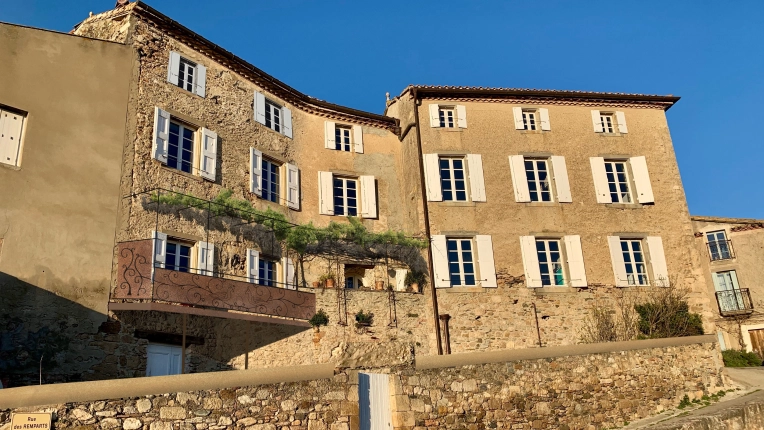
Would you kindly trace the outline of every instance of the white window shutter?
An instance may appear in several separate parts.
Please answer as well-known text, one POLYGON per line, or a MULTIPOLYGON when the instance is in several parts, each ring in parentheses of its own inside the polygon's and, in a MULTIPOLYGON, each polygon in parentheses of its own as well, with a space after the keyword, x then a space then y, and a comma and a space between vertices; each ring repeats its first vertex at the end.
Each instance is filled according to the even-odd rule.
POLYGON ((283 134, 289 138, 293 138, 292 114, 291 110, 286 107, 281 107, 283 120, 282 129, 283 134))
POLYGON ((195 93, 201 97, 205 97, 206 91, 206 67, 200 64, 197 64, 196 69, 196 74, 195 93))
POLYGON ((296 289, 296 286, 294 284, 294 265, 292 259, 286 257, 282 257, 281 262, 283 273, 283 279, 285 284, 285 288, 290 289, 296 289))
POLYGON ((467 128, 466 109, 464 105, 457 105, 456 107, 457 123, 458 127, 461 128, 467 128))
POLYGON ((723 291, 726 289, 724 284, 723 286, 719 277, 719 273, 713 272, 712 275, 712 280, 714 284, 715 290, 716 291, 723 291))
POLYGON ((637 157, 632 157, 629 159, 637 195, 638 202, 643 204, 648 203, 654 203, 654 197, 645 157, 643 156, 639 156, 637 157))
POLYGON ((490 235, 475 235, 480 278, 482 287, 489 288, 497 288, 497 282, 492 244, 492 240, 490 235))
POLYGON ((0 109, 0 163, 4 163, 14 165, 18 165, 19 161, 20 141, 23 128, 24 117, 18 114, 0 109))
MULTIPOLYGON (((395 269, 396 291, 405 291, 406 289, 405 278, 409 270, 405 269, 395 269)), ((422 288, 425 286, 421 286, 422 288)))
POLYGON ((166 261, 166 256, 167 234, 156 231, 153 231, 152 233, 154 249, 153 255, 152 268, 152 275, 154 268, 164 268, 166 261))
POLYGON ((287 205, 290 209, 299 210, 300 206, 300 192, 299 169, 294 164, 287 163, 285 167, 287 178, 287 205))
POLYGON ((249 248, 251 249, 247 249, 247 256, 246 260, 247 270, 247 274, 248 282, 253 283, 257 283, 259 274, 259 253, 257 250, 249 248))
POLYGON ((550 131, 551 129, 549 116, 548 109, 544 108, 539 108, 541 130, 546 131, 550 131))
POLYGON ((265 98, 263 94, 256 91, 254 94, 254 119, 259 123, 265 125, 265 98))
POLYGON ((430 121, 431 127, 436 127, 434 128, 440 127, 439 108, 440 107, 436 104, 431 104, 429 105, 429 109, 430 121))
POLYGON ((648 250, 653 273, 654 281, 654 286, 665 287, 670 286, 669 281, 667 265, 661 236, 649 236, 647 239, 648 250))
POLYGON ((521 236, 520 239, 523 262, 526 282, 526 286, 530 288, 539 288, 543 286, 542 283, 536 247, 536 241, 534 236, 521 236))
POLYGON ((598 203, 612 203, 612 199, 610 195, 604 161, 604 157, 590 157, 590 162, 593 178, 596 196, 598 203))
POLYGON ((486 202, 486 193, 482 162, 482 156, 479 154, 468 154, 467 157, 468 170, 471 192, 471 197, 474 202, 486 202))
POLYGON ((202 140, 201 144, 200 167, 200 175, 204 178, 211 181, 215 181, 216 177, 217 151, 217 142, 218 138, 217 133, 205 128, 201 128, 201 135, 202 140))
POLYGON ((252 147, 250 149, 250 192, 262 198, 262 152, 252 147))
POLYGON ((599 110, 592 110, 591 113, 594 131, 598 133, 600 133, 604 132, 599 110))
POLYGON ((451 286, 447 251, 446 236, 444 235, 432 235, 431 244, 434 272, 433 277, 436 288, 450 288, 451 286))
POLYGON ((438 154, 423 154, 425 173, 426 190, 428 201, 443 201, 439 164, 439 159, 438 154))
POLYGON ((616 111, 615 113, 619 131, 620 133, 624 134, 628 133, 624 112, 620 111, 616 111))
POLYGON ((361 201, 361 216, 364 218, 368 218, 372 219, 378 217, 378 213, 376 193, 376 182, 374 176, 360 176, 359 181, 360 181, 361 201))
POLYGON ((555 183, 557 194, 557 200, 560 202, 572 202, 572 198, 566 164, 565 158, 562 156, 552 156, 551 160, 553 172, 553 178, 555 183))
POLYGON ((620 237, 616 236, 607 236, 611 257, 611 261, 615 278, 615 285, 618 287, 628 287, 628 282, 621 244, 620 237))
POLYGON ((180 60, 181 58, 179 53, 175 52, 170 52, 168 68, 168 74, 167 80, 174 85, 178 86, 179 78, 180 60))
POLYGON ((165 164, 167 163, 170 120, 171 117, 169 113, 155 106, 155 113, 153 137, 152 157, 165 164))
POLYGON ((513 110, 514 122, 516 130, 524 130, 525 128, 523 120, 522 109, 521 107, 513 107, 513 110))
POLYGON ((531 202, 530 194, 525 172, 524 156, 520 155, 516 155, 512 156, 509 156, 509 161, 513 186, 516 202, 531 202))
POLYGON ((570 285, 573 287, 587 287, 587 281, 581 243, 579 235, 569 235, 564 237, 565 249, 567 257, 567 261, 570 278, 570 285))
POLYGON ((200 274, 207 276, 214 276, 214 244, 208 242, 200 241, 197 242, 198 256, 198 269, 200 274))
POLYGON ((336 149, 336 131, 335 126, 336 128, 336 123, 331 121, 325 121, 325 149, 336 149))
POLYGON ((358 125, 354 125, 353 130, 354 148, 356 153, 364 153, 363 134, 362 126, 358 125))
POLYGON ((321 215, 334 215, 333 194, 333 176, 332 172, 326 172, 318 171, 319 179, 319 210, 321 215))

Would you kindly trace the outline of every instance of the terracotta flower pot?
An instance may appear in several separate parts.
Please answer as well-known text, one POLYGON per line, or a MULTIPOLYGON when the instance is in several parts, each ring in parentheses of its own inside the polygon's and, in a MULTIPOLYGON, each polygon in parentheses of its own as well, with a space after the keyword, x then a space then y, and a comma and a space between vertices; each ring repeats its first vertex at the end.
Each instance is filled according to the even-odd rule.
POLYGON ((376 281, 375 284, 375 289, 378 290, 384 290, 385 282, 383 281, 376 281))
POLYGON ((329 288, 334 288, 335 284, 335 283, 334 279, 327 279, 326 282, 326 287, 329 288))
POLYGON ((312 282, 312 287, 314 288, 318 288, 320 286, 320 282, 316 281, 312 282))
POLYGON ((419 288, 419 284, 417 283, 413 283, 409 285, 411 286, 410 287, 411 291, 415 293, 419 293, 420 292, 419 288))

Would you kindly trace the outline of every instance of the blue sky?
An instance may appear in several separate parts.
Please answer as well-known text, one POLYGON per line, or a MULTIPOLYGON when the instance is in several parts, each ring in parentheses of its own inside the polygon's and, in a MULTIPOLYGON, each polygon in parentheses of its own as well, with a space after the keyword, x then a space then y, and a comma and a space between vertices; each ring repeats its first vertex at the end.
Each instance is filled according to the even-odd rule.
MULTIPOLYGON (((631 1, 406 1, 364 2, 360 1, 148 0, 149 5, 305 93, 328 101, 378 113, 384 109, 385 91, 395 96, 409 83, 584 90, 680 95, 683 99, 667 113, 691 214, 764 218, 764 135, 760 130, 764 120, 764 1, 645 0, 631 1)), ((66 31, 92 11, 96 13, 113 7, 114 0, 5 0, 0 8, 0 21, 66 31)))

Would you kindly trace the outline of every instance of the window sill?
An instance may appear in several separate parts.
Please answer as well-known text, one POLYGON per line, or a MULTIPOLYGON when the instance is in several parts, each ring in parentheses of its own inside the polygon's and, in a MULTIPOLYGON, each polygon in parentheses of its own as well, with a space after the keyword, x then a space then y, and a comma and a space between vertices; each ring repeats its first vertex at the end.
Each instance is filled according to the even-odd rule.
POLYGON ((199 176, 194 175, 190 173, 184 172, 180 170, 169 167, 165 165, 160 162, 161 168, 162 169, 188 178, 194 180, 198 182, 204 182, 204 179, 199 176))
POLYGON ((644 205, 638 203, 634 204, 616 203, 607 203, 606 206, 609 207, 617 209, 642 209, 644 205))
POLYGON ((534 207, 558 207, 562 206, 562 204, 558 202, 525 202, 526 207, 527 206, 534 207))
POLYGON ((617 133, 599 133, 599 132, 595 134, 597 134, 601 137, 623 137, 624 135, 625 134, 617 133))
POLYGON ((482 293, 486 292, 487 288, 476 286, 453 286, 449 288, 440 288, 437 290, 447 293, 482 293))
POLYGON ((166 84, 178 91, 184 94, 188 94, 193 95, 200 98, 201 99, 205 99, 205 97, 203 97, 196 93, 192 91, 187 90, 171 82, 167 81, 166 80, 166 84))
POLYGON ((539 135, 550 132, 552 130, 518 130, 521 134, 534 135, 539 135))
POLYGON ((580 292, 583 287, 577 287, 559 286, 555 287, 551 286, 547 286, 549 287, 533 288, 535 294, 539 295, 556 294, 575 294, 580 292))
POLYGON ((440 203, 441 206, 454 207, 472 207, 476 206, 476 202, 470 201, 444 201, 440 202, 433 202, 436 203, 440 203))
POLYGON ((0 167, 15 171, 20 171, 21 169, 21 167, 20 166, 12 165, 4 163, 0 163, 0 167))
POLYGON ((464 129, 457 127, 450 128, 448 127, 436 127, 439 129, 444 131, 453 132, 460 132, 464 129))

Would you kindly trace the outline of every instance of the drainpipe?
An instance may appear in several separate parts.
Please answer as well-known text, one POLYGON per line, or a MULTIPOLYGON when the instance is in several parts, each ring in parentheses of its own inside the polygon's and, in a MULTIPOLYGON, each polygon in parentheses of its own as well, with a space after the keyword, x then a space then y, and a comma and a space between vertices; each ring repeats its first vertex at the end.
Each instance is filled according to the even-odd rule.
POLYGON ((428 243, 427 252, 428 250, 428 267, 430 275, 431 290, 432 310, 434 322, 438 355, 443 355, 443 349, 441 337, 437 295, 435 286, 436 284, 434 274, 433 257, 431 243, 431 236, 428 203, 426 192, 426 185, 424 173, 424 165, 418 108, 417 88, 412 88, 412 96, 414 100, 414 108, 417 144, 418 151, 420 183, 423 203, 425 231, 425 237, 428 243))

